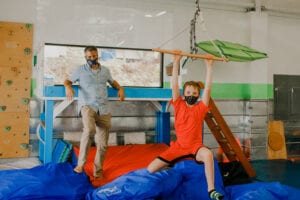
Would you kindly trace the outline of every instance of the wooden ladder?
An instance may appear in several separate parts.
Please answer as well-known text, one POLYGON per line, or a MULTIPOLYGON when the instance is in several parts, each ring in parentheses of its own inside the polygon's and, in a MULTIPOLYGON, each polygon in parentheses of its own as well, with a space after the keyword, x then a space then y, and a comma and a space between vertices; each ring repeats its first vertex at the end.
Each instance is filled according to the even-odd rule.
MULTIPOLYGON (((239 161, 242 165, 247 173, 249 177, 254 177, 257 175, 256 174, 249 162, 238 143, 236 141, 231 131, 226 122, 219 111, 212 98, 210 98, 210 100, 209 104, 210 110, 207 114, 205 118, 205 121, 212 133, 215 137, 217 141, 230 161, 239 161)), ((204 86, 202 82, 198 82, 200 86, 201 89, 204 89, 204 86)))

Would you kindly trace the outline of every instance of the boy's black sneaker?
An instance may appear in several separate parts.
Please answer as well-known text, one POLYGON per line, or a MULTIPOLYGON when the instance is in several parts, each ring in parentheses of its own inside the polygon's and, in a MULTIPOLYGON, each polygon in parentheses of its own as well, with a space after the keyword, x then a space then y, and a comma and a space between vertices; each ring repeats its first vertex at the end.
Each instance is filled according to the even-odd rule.
POLYGON ((211 190, 209 193, 209 198, 212 200, 222 200, 224 197, 225 196, 221 194, 215 190, 211 190))

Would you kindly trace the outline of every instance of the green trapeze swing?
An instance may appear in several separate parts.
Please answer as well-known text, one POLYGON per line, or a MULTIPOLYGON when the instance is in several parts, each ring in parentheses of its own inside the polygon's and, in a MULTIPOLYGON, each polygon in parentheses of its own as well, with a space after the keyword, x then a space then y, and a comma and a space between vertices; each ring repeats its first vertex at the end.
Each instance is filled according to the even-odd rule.
POLYGON ((243 45, 226 41, 216 40, 203 41, 196 43, 196 21, 198 16, 200 15, 202 28, 206 31, 205 25, 200 11, 199 0, 195 0, 196 6, 197 4, 197 9, 194 15, 194 17, 191 21, 190 26, 190 49, 191 49, 190 53, 181 52, 156 48, 151 50, 168 54, 187 56, 186 57, 194 59, 210 59, 218 61, 229 61, 246 62, 253 61, 259 59, 267 58, 267 54, 243 45), (207 55, 197 54, 198 48, 202 49, 202 50, 211 55, 207 55))

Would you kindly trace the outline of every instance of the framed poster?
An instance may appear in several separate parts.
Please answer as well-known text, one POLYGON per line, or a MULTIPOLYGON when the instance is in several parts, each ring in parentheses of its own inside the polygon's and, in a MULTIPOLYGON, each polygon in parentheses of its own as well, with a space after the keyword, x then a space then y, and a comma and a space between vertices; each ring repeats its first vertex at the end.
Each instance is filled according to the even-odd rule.
MULTIPOLYGON (((122 86, 137 87, 163 87, 163 53, 155 52, 150 49, 123 48, 109 47, 100 47, 96 46, 98 49, 99 60, 100 64, 109 68, 113 79, 117 80, 122 86)), ((46 43, 44 51, 44 85, 63 85, 64 80, 69 77, 75 68, 86 63, 84 56, 84 48, 87 46, 58 44, 46 43)))

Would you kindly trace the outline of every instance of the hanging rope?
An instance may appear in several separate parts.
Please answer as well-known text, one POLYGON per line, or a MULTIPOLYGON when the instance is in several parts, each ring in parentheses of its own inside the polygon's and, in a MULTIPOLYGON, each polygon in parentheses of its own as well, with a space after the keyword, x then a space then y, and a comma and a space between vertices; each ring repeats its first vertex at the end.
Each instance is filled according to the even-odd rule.
POLYGON ((160 45, 159 48, 160 48, 168 43, 176 38, 180 35, 187 30, 188 30, 189 26, 186 26, 184 29, 171 38, 165 42, 160 45))

